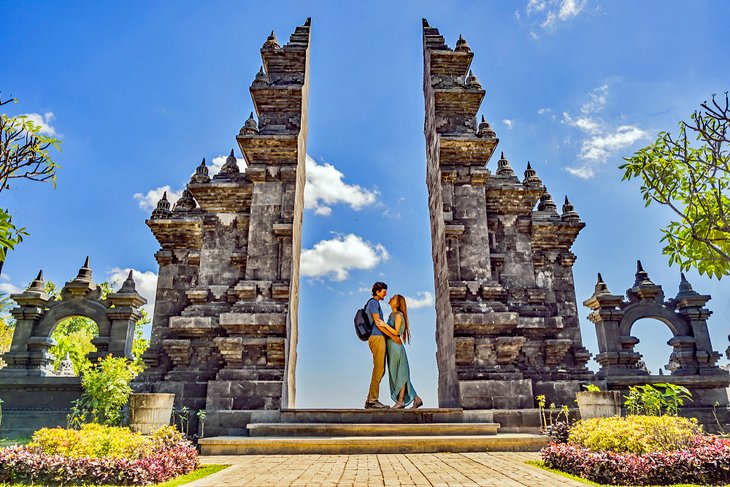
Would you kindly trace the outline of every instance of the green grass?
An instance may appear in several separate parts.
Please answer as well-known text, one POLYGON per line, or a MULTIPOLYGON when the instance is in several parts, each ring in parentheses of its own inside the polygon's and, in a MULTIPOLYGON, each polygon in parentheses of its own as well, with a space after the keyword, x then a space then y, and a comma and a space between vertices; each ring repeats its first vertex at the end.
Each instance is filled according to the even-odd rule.
MULTIPOLYGON (((537 467, 550 472, 582 483, 586 485, 592 486, 603 487, 610 484, 599 484, 588 480, 581 477, 570 474, 559 470, 553 469, 546 467, 543 461, 536 461, 531 460, 524 462, 530 465, 537 467)), ((666 487, 706 487, 700 485, 694 484, 674 484, 666 487)), ((644 486, 647 487, 661 487, 659 486, 644 486)), ((729 485, 724 487, 730 487, 729 485)))
MULTIPOLYGON (((159 484, 152 484, 156 487, 177 487, 208 476, 229 467, 231 465, 213 464, 205 465, 188 474, 180 476, 159 484)), ((12 487, 20 485, 32 485, 35 487, 46 487, 42 484, 14 484, 0 483, 0 487, 12 487)), ((116 487, 108 485, 85 484, 80 487, 116 487)))

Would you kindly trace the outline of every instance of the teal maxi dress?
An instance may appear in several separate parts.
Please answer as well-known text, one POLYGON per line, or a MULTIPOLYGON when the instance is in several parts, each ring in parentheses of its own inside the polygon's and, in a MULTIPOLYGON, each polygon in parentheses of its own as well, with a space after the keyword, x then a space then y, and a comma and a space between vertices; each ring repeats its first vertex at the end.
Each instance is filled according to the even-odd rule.
MULTIPOLYGON (((410 380, 410 372, 408 360, 405 348, 403 344, 397 344, 393 340, 387 339, 387 357, 390 389, 392 400, 397 402, 400 391, 405 383, 406 387, 403 398, 404 405, 409 405, 415 398, 417 394, 410 380)), ((395 329, 395 313, 391 313, 388 319, 387 323, 395 329)), ((405 328, 402 324, 399 335, 402 339, 405 328)), ((404 320, 403 315, 398 312, 404 320)))

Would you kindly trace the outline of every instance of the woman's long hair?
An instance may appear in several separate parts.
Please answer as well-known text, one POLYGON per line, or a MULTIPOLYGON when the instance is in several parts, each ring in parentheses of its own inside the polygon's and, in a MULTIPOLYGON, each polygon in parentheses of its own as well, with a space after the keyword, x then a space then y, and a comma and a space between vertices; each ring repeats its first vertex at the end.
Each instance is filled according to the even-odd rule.
POLYGON ((410 343, 409 321, 408 320, 407 307, 405 298, 401 295, 397 294, 392 297, 396 300, 396 307, 395 311, 398 311, 402 313, 404 318, 404 329, 403 338, 406 343, 410 343))

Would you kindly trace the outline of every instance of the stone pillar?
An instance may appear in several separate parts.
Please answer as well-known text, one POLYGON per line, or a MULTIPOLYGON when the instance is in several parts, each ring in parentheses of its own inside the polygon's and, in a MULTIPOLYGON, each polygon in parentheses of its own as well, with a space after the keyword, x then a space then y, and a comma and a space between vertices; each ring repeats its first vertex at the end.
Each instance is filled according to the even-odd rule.
POLYGON ((533 407, 533 379, 548 381, 571 381, 570 388, 560 384, 540 389, 554 391, 553 400, 567 403, 578 386, 577 381, 593 378, 585 366, 589 354, 582 346, 576 311, 575 295, 570 266, 574 257, 568 250, 584 224, 577 218, 563 221, 556 211, 544 219, 531 210, 546 189, 529 165, 524 181, 520 182, 503 154, 494 175, 485 167, 498 144, 497 135, 483 116, 479 125, 476 117, 485 93, 480 83, 469 69, 474 54, 461 36, 452 50, 436 28, 430 27, 424 18, 424 80, 427 175, 436 297, 437 364, 439 371, 439 405, 444 406, 462 406, 469 409, 533 407), (551 262, 542 262, 547 254, 551 262))
POLYGON ((294 406, 299 268, 305 175, 310 20, 306 21, 282 47, 272 32, 261 49, 262 66, 250 88, 258 121, 252 112, 235 138, 248 165, 241 169, 233 149, 218 174, 211 178, 204 160, 197 168, 182 198, 171 212, 164 197, 148 223, 163 249, 157 255, 161 265, 151 351, 146 358, 152 366, 138 381, 137 389, 177 393, 176 406, 207 410, 206 433, 241 432, 253 412, 272 411, 294 406))

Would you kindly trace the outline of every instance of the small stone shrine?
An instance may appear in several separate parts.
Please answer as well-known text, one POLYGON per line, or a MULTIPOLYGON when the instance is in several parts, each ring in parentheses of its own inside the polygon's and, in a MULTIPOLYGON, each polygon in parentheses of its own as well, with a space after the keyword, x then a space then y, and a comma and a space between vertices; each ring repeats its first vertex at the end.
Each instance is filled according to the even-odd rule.
POLYGON ((593 296, 582 303, 592 311, 588 317, 595 325, 600 353, 595 358, 600 366, 597 376, 607 388, 627 391, 629 386, 645 384, 669 382, 686 387, 692 394, 692 407, 712 407, 716 404, 724 407, 728 405, 728 394, 726 389, 730 384, 730 373, 717 365, 720 353, 713 350, 706 321, 712 312, 704 306, 712 296, 697 293, 682 273, 677 295, 667 301, 661 286, 653 282, 638 260, 634 285, 626 291, 626 297, 612 294, 599 273, 593 296), (651 375, 641 365, 641 354, 633 350, 640 340, 631 335, 631 329, 638 320, 646 318, 653 319, 667 326, 674 336, 666 343, 673 348, 666 368, 671 372, 670 379, 663 375, 651 375))
POLYGON ((232 426, 241 428, 253 418, 260 418, 294 405, 299 275, 306 150, 310 19, 298 27, 283 47, 272 32, 261 48, 262 65, 249 89, 257 116, 250 114, 236 138, 248 166, 242 171, 233 150, 218 174, 211 178, 203 159, 173 209, 164 195, 147 223, 162 248, 156 254, 159 270, 151 345, 144 357, 147 368, 134 385, 139 392, 175 392, 176 406, 207 411, 205 430, 213 434, 232 426))
POLYGON ((556 403, 571 404, 581 382, 594 376, 585 366, 591 355, 582 345, 572 270, 576 257, 569 249, 584 225, 566 196, 561 214, 540 178, 528 162, 521 181, 503 152, 493 173, 485 167, 500 141, 483 115, 477 125, 477 117, 485 91, 470 67, 474 54, 461 36, 452 50, 436 28, 423 21, 425 120, 428 186, 436 298, 437 363, 439 372, 439 406, 472 409, 518 409, 535 407, 535 395, 544 394, 556 403))
POLYGON ((136 322, 142 317, 141 308, 147 301, 136 292, 132 271, 119 290, 102 298, 102 288, 93 282, 88 256, 77 276, 65 284, 56 299, 46 293, 42 271, 24 292, 9 296, 18 305, 10 311, 16 322, 10 350, 1 357, 5 365, 0 371, 0 396, 2 400, 2 431, 4 435, 27 436, 39 427, 64 425, 73 401, 81 396, 80 378, 75 375, 67 354, 59 370, 53 370, 53 356, 49 351, 55 344, 52 334, 57 324, 66 318, 77 316, 89 318, 97 324, 100 333, 91 341, 97 350, 87 356, 92 361, 108 355, 132 357, 132 347, 136 322))

